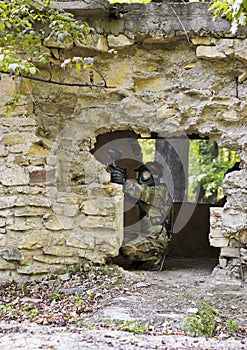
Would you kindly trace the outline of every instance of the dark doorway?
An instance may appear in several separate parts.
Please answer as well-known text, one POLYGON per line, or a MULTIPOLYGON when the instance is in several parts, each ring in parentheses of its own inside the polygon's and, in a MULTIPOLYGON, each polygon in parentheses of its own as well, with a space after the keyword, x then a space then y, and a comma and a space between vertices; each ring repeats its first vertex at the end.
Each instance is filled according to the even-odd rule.
MULTIPOLYGON (((108 150, 113 148, 121 151, 122 157, 115 162, 121 167, 126 168, 129 179, 136 179, 135 169, 148 161, 156 160, 163 164, 164 170, 162 181, 167 184, 173 199, 172 216, 173 233, 169 250, 169 256, 171 260, 177 257, 184 259, 207 259, 216 266, 219 250, 209 245, 209 208, 217 200, 217 196, 221 196, 220 184, 223 179, 226 169, 237 160, 237 155, 228 150, 220 150, 216 143, 206 139, 202 139, 196 135, 187 136, 164 139, 153 133, 149 138, 143 138, 131 130, 110 132, 97 136, 97 141, 92 152, 99 161, 105 164, 109 164, 113 161, 109 158, 108 150), (213 183, 210 174, 214 173, 218 180, 213 183), (207 159, 207 168, 205 165, 207 159)), ((125 200, 124 213, 124 242, 136 238, 140 233, 140 213, 137 205, 129 206, 125 200)))

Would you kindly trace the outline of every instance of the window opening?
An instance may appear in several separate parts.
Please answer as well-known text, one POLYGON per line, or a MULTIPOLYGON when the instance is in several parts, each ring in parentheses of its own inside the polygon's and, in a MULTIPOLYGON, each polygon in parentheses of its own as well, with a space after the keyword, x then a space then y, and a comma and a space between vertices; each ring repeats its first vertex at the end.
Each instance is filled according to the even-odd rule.
POLYGON ((188 190, 188 200, 192 202, 194 201, 214 203, 221 199, 224 196, 222 186, 222 182, 226 173, 232 170, 239 170, 240 157, 236 152, 226 148, 219 147, 216 142, 209 140, 190 140, 189 163, 189 173, 188 180, 189 178, 188 190))

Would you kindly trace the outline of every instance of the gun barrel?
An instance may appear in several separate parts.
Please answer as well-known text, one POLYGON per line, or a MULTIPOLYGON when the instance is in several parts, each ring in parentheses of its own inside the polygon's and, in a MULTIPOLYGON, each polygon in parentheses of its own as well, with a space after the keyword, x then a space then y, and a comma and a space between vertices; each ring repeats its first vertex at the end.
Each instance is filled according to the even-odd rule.
POLYGON ((115 161, 121 158, 122 156, 122 152, 116 149, 110 149, 108 150, 108 154, 113 162, 114 161, 115 161))

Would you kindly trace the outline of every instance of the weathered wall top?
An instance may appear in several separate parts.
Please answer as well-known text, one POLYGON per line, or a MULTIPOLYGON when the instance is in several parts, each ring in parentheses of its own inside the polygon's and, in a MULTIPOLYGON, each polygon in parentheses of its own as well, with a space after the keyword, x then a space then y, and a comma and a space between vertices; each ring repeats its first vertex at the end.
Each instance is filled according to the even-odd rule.
POLYGON ((201 35, 212 34, 220 38, 223 34, 229 37, 240 37, 245 36, 247 32, 246 28, 241 28, 235 36, 230 33, 230 25, 228 21, 222 18, 214 20, 212 11, 209 11, 210 3, 184 3, 173 1, 168 1, 157 3, 123 5, 121 4, 109 5, 108 1, 104 0, 82 1, 60 1, 58 6, 65 10, 73 13, 80 18, 84 19, 94 26, 98 32, 109 34, 129 33, 132 37, 139 38, 143 36, 151 36, 156 35, 172 37, 186 32, 190 34, 199 34, 201 35), (108 20, 108 25, 105 24, 108 20), (114 26, 112 22, 115 22, 114 26))

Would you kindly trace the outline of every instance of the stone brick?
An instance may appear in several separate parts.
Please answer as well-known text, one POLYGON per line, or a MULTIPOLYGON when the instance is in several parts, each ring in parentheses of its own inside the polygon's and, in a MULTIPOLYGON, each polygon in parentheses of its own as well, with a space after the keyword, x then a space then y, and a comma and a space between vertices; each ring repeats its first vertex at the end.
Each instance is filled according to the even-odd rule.
POLYGON ((8 230, 17 231, 28 231, 32 229, 33 229, 33 225, 30 225, 32 224, 26 222, 26 220, 21 220, 16 222, 16 221, 12 223, 7 225, 8 230))
POLYGON ((21 261, 22 257, 20 250, 16 248, 9 248, 5 250, 4 250, 2 254, 1 254, 3 259, 7 260, 8 261, 21 261))
POLYGON ((29 157, 29 161, 30 165, 35 166, 45 166, 46 164, 46 158, 44 157, 29 157))
POLYGON ((47 264, 55 264, 72 265, 78 265, 79 263, 79 257, 60 257, 48 255, 38 255, 33 258, 36 261, 41 262, 47 264))
POLYGON ((25 136, 18 133, 11 133, 13 134, 4 135, 3 137, 3 141, 4 145, 11 145, 24 144, 28 141, 27 140, 25 136))
MULTIPOLYGON (((13 78, 7 75, 3 74, 2 74, 1 78, 0 91, 0 98, 2 102, 7 102, 10 98, 11 95, 12 97, 15 93, 16 85, 16 81, 12 79, 13 78)), ((5 108, 6 110, 6 105, 5 108)))
POLYGON ((211 207, 210 208, 210 216, 221 217, 223 212, 223 208, 211 207))
POLYGON ((196 54, 197 58, 212 59, 219 59, 226 58, 226 54, 223 52, 219 51, 219 50, 217 47, 213 46, 198 46, 196 49, 196 54))
POLYGON ((230 111, 226 111, 222 112, 222 116, 223 120, 230 122, 237 122, 239 121, 239 117, 238 113, 234 110, 228 110, 230 111))
POLYGON ((79 204, 81 201, 81 195, 73 193, 64 193, 58 192, 56 195, 56 200, 58 203, 71 204, 79 204))
POLYGON ((85 214, 87 215, 100 216, 106 216, 110 214, 114 209, 114 205, 112 201, 106 198, 105 197, 103 202, 102 198, 97 198, 99 199, 94 199, 88 200, 83 202, 80 208, 80 211, 85 214))
POLYGON ((80 225, 81 228, 84 229, 90 230, 98 228, 113 228, 115 225, 115 221, 108 218, 107 221, 105 217, 97 216, 87 216, 81 220, 80 225))
POLYGON ((235 258, 239 257, 239 249, 234 247, 223 247, 221 250, 220 257, 231 258, 235 258))
MULTIPOLYGON (((2 209, 11 208, 15 206, 15 202, 17 197, 15 196, 1 196, 0 199, 0 209, 2 209)), ((0 210, 0 217, 2 212, 3 213, 4 212, 0 210)))
POLYGON ((9 148, 9 152, 12 153, 21 153, 26 154, 28 151, 30 147, 30 145, 26 144, 18 144, 16 145, 10 145, 9 148))
POLYGON ((73 229, 74 227, 74 223, 72 218, 66 217, 61 215, 57 215, 49 214, 43 217, 44 226, 49 230, 56 231, 73 229))
POLYGON ((48 183, 52 183, 55 182, 56 178, 56 174, 55 169, 45 170, 46 169, 42 169, 40 170, 36 170, 29 172, 30 184, 48 183))
POLYGON ((73 249, 70 248, 70 249, 66 246, 53 246, 51 247, 45 247, 43 250, 44 253, 48 255, 51 255, 63 257, 73 257, 75 253, 73 249))
POLYGON ((238 76, 238 81, 239 83, 243 83, 247 78, 247 71, 244 71, 243 73, 238 76))
POLYGON ((210 232, 209 237, 212 238, 223 238, 224 236, 223 232, 221 231, 223 230, 218 229, 214 229, 210 228, 210 232))
POLYGON ((245 40, 237 41, 236 40, 235 51, 235 57, 242 61, 246 63, 247 61, 247 39, 243 39, 245 40))
POLYGON ((243 230, 245 231, 240 232, 240 236, 239 239, 241 244, 246 245, 247 245, 247 230, 243 230))
POLYGON ((9 117, 1 118, 1 125, 9 127, 8 128, 8 130, 16 130, 21 126, 35 126, 36 124, 35 120, 31 118, 25 117, 25 115, 21 116, 23 117, 9 117))
POLYGON ((19 249, 28 249, 30 250, 43 248, 49 236, 49 232, 44 230, 39 230, 37 231, 32 233, 25 236, 21 241, 18 246, 19 249))
POLYGON ((87 259, 95 263, 100 263, 104 264, 105 262, 105 254, 100 251, 101 250, 95 251, 87 250, 83 253, 82 251, 80 257, 83 258, 87 259))
MULTIPOLYGON (((14 214, 12 212, 11 209, 1 209, 1 205, 0 207, 0 217, 4 217, 4 218, 9 217, 14 214)), ((1 200, 0 202, 1 204, 1 200)))
POLYGON ((8 262, 0 257, 0 270, 15 270, 16 268, 15 264, 8 262))
POLYGON ((75 248, 84 249, 93 249, 95 246, 95 234, 91 232, 84 232, 76 234, 71 234, 66 238, 66 242, 67 246, 75 248))
POLYGON ((225 238, 220 238, 221 237, 217 238, 210 238, 209 241, 211 246, 216 247, 227 247, 229 244, 229 239, 225 238))
POLYGON ((31 146, 27 154, 27 156, 32 157, 36 156, 34 157, 47 156, 49 154, 49 150, 43 146, 38 144, 35 144, 31 146))
POLYGON ((39 216, 43 216, 46 212, 45 213, 45 208, 34 207, 30 207, 26 206, 27 207, 20 208, 16 208, 14 212, 14 215, 17 217, 26 217, 39 216))
POLYGON ((112 35, 108 35, 107 40, 108 44, 110 48, 120 48, 127 47, 133 45, 134 41, 134 40, 129 38, 123 34, 119 34, 118 36, 112 35))
POLYGON ((8 168, 3 169, 0 175, 0 181, 3 185, 8 186, 26 185, 27 184, 29 183, 29 178, 25 169, 21 167, 17 166, 13 166, 8 168))
POLYGON ((221 268, 225 268, 227 265, 227 259, 223 258, 220 258, 219 261, 219 265, 221 268))
POLYGON ((106 53, 109 49, 109 47, 107 43, 107 39, 104 37, 106 36, 100 35, 97 42, 96 49, 102 51, 106 51, 106 53))
POLYGON ((212 36, 195 36, 197 37, 192 37, 191 40, 194 45, 205 45, 203 46, 208 45, 206 46, 210 45, 211 45, 216 43, 216 39, 211 37, 212 36))
POLYGON ((53 210, 56 215, 64 215, 69 217, 73 217, 77 215, 79 211, 78 205, 59 204, 58 204, 59 205, 55 204, 53 206, 53 210))
POLYGON ((240 207, 238 210, 232 209, 234 208, 230 208, 225 210, 222 219, 223 220, 222 222, 226 230, 232 230, 233 232, 237 230, 241 230, 246 229, 247 223, 247 213, 242 211, 240 207))
POLYGON ((22 166, 26 166, 29 165, 29 160, 25 157, 21 155, 19 155, 15 157, 13 163, 14 164, 22 166))
MULTIPOLYGON (((153 91, 159 91, 161 90, 163 86, 169 87, 170 83, 165 77, 152 77, 150 78, 140 79, 136 79, 135 82, 134 88, 136 92, 153 91)), ((174 116, 178 111, 170 107, 165 107, 166 109, 165 114, 166 112, 166 119, 170 116, 174 116)), ((161 108, 159 111, 159 116, 160 118, 162 112, 163 112, 163 116, 164 115, 164 111, 163 111, 161 112, 161 108)))

